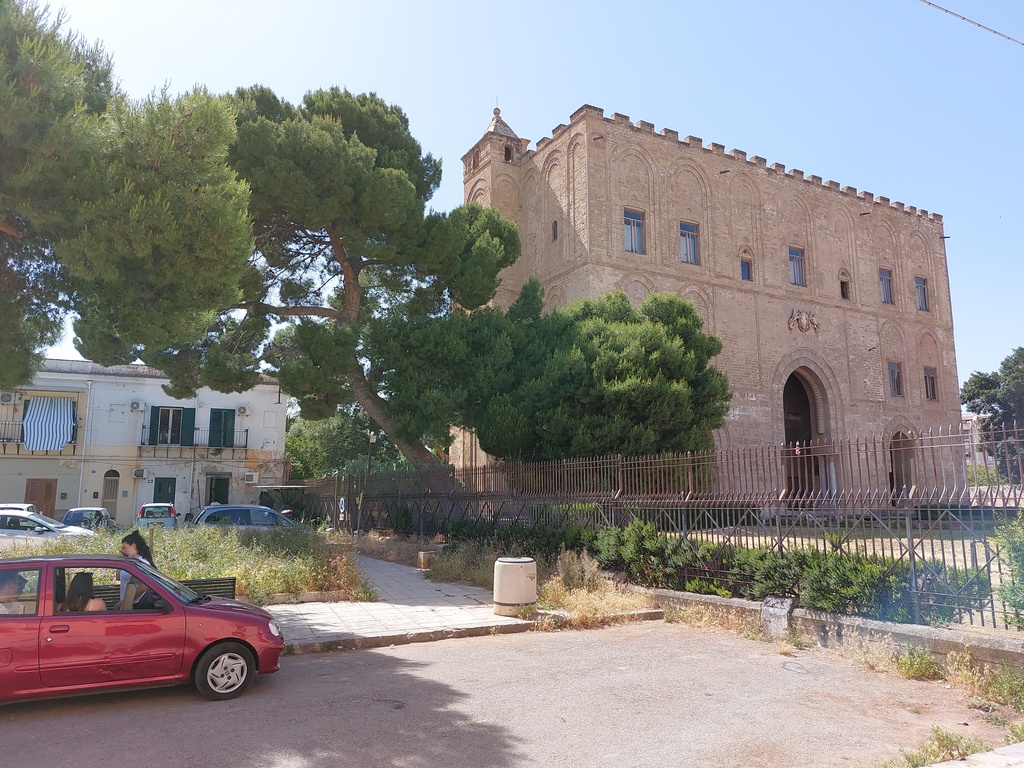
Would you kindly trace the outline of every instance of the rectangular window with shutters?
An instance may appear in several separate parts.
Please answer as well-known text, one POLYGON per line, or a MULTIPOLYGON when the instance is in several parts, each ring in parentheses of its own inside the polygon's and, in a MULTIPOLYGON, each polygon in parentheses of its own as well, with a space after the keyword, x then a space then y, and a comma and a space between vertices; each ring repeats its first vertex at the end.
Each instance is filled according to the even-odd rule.
POLYGON ((148 426, 148 445, 195 446, 195 408, 150 406, 150 422, 148 426))

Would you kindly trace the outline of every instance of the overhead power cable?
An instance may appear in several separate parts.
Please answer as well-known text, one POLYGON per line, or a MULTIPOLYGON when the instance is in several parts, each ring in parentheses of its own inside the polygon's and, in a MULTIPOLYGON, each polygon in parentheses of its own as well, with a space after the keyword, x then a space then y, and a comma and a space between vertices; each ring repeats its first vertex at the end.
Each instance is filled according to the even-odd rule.
POLYGON ((1007 40, 1016 44, 1024 46, 1023 42, 1012 37, 952 11, 927 0, 919 0, 923 3, 931 7, 944 12, 954 17, 1007 40))

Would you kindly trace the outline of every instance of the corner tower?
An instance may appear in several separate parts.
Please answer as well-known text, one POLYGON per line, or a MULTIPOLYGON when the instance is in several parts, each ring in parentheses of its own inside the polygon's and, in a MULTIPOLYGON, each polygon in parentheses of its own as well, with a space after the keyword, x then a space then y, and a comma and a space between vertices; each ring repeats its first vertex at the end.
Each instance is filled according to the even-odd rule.
MULTIPOLYGON (((522 186, 524 162, 529 155, 527 151, 529 140, 520 138, 501 116, 500 109, 495 107, 492 119, 484 134, 478 141, 462 158, 464 169, 464 198, 467 202, 495 208, 521 225, 520 218, 522 186)), ((517 263, 503 273, 503 283, 519 287, 526 279, 526 273, 518 274, 524 267, 517 263)), ((512 294, 500 290, 496 302, 505 307, 516 297, 512 294)))

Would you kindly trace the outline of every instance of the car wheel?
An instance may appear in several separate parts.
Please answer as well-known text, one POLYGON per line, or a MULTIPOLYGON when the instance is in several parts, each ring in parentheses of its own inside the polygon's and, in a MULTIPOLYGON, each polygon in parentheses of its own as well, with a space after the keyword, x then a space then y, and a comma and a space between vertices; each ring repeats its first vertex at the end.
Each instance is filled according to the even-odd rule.
POLYGON ((256 674, 256 665, 252 652, 244 645, 234 642, 225 642, 212 647, 204 652, 197 663, 194 674, 194 683, 201 696, 212 701, 229 700, 240 695, 248 688, 256 674))

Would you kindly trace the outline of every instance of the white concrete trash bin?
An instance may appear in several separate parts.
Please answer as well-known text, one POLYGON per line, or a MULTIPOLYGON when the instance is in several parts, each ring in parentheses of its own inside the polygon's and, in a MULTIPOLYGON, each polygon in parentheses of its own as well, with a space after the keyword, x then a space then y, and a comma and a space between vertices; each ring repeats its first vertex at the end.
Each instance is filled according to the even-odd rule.
POLYGON ((494 613, 498 615, 516 617, 522 609, 532 609, 537 600, 537 572, 536 563, 532 557, 506 557, 496 559, 494 570, 494 613))

